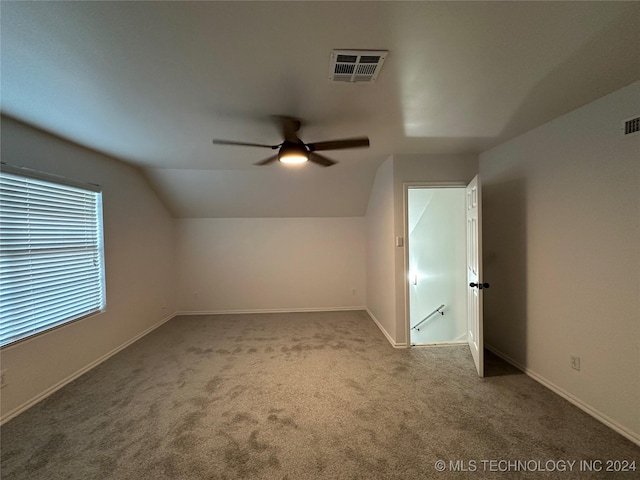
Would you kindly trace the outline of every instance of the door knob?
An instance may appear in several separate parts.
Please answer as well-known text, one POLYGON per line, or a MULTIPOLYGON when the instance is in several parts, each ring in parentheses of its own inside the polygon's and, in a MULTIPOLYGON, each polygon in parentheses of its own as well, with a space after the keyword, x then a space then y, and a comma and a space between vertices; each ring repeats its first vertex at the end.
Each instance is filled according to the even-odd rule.
POLYGON ((472 282, 468 285, 471 287, 476 287, 479 289, 486 289, 490 287, 490 284, 485 282, 483 283, 476 283, 472 282))

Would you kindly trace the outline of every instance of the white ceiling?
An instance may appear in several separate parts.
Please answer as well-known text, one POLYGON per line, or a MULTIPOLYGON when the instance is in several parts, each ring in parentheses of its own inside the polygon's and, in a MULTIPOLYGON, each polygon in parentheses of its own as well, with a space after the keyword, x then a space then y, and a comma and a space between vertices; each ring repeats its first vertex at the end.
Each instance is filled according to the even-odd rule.
POLYGON ((143 167, 153 185, 178 217, 356 216, 364 214, 375 171, 380 163, 393 153, 466 153, 483 151, 640 78, 640 2, 627 2, 33 2, 1 2, 1 112, 80 144, 143 167), (306 142, 369 135, 372 148, 326 153, 341 163, 327 169, 309 163, 292 169, 277 163, 263 168, 252 164, 271 155, 271 150, 248 147, 213 146, 212 138, 275 144, 281 141, 270 115, 297 116, 305 122, 299 136, 306 142), (375 85, 329 83, 329 60, 332 49, 386 49, 390 52, 375 85))

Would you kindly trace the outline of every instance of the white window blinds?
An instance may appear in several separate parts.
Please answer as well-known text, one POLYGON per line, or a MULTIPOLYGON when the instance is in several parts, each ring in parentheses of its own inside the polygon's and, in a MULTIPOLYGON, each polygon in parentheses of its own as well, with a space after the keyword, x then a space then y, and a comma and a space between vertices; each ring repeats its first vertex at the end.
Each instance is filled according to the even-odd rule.
POLYGON ((105 303, 101 194, 98 188, 88 185, 80 187, 72 182, 57 179, 53 181, 44 174, 3 165, 0 174, 0 347, 103 310, 105 303))

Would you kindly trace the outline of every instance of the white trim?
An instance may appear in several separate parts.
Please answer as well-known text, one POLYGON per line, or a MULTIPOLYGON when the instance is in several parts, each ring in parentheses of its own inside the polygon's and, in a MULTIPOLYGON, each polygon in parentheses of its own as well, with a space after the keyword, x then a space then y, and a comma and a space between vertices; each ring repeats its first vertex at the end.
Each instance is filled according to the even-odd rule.
POLYGON ((134 337, 102 356, 45 390, 26 402, 7 413, 0 420, 0 425, 4 424, 18 415, 46 398, 82 375, 100 364, 162 325, 176 316, 176 314, 171 314, 134 337))
POLYGON ((387 339, 393 348, 407 348, 407 343, 397 343, 386 330, 371 311, 365 307, 366 312, 378 327, 387 339))
MULTIPOLYGON (((404 311, 405 336, 410 344, 411 340, 411 324, 410 311, 411 313, 409 283, 408 279, 410 274, 409 269, 410 239, 408 212, 409 204, 408 193, 409 189, 425 189, 448 188, 466 188, 467 183, 460 181, 445 181, 439 182, 419 181, 417 182, 403 182, 403 233, 405 240, 405 245, 403 259, 404 264, 403 273, 404 311)), ((410 346, 419 346, 419 344, 410 346)))
POLYGON ((438 182, 420 181, 411 181, 403 182, 403 186, 408 187, 405 189, 412 188, 422 188, 426 189, 433 188, 456 188, 460 187, 465 188, 469 182, 465 183, 464 181, 460 180, 461 181, 442 181, 438 182))
POLYGON ((512 365, 536 381, 549 389, 582 410, 586 413, 634 443, 640 447, 640 434, 634 432, 619 424, 619 423, 585 403, 581 400, 529 368, 523 365, 494 347, 485 342, 484 347, 508 363, 512 365))
POLYGON ((190 311, 180 311, 176 312, 176 316, 185 315, 223 315, 246 314, 285 313, 325 312, 336 311, 365 311, 382 332, 393 348, 407 348, 407 343, 397 343, 386 330, 371 311, 366 306, 354 306, 350 307, 330 307, 308 308, 269 309, 226 310, 190 311))
POLYGON ((411 347, 428 347, 449 346, 461 346, 468 345, 468 342, 464 341, 449 341, 447 342, 439 342, 423 343, 411 344, 411 347))
POLYGON ((58 175, 21 166, 13 165, 1 162, 0 170, 13 174, 44 181, 51 182, 98 193, 102 191, 101 185, 99 185, 58 175))
POLYGON ((306 308, 295 308, 273 309, 257 309, 223 310, 186 311, 179 311, 174 315, 215 315, 238 314, 254 314, 277 313, 294 313, 317 312, 342 311, 359 311, 366 310, 366 307, 362 306, 349 306, 347 307, 328 307, 306 308))

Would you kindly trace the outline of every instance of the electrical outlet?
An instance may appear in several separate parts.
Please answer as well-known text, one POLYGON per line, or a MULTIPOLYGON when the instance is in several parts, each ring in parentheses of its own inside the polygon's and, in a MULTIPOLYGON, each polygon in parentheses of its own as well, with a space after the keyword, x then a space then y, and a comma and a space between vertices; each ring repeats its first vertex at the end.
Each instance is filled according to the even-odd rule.
POLYGON ((355 296, 357 292, 356 289, 352 289, 352 296, 355 296))
POLYGON ((6 380, 6 374, 7 370, 2 370, 0 373, 0 388, 2 388, 6 386, 7 385, 6 380))
POLYGON ((580 357, 572 355, 570 355, 570 364, 571 368, 577 371, 580 371, 580 357))

